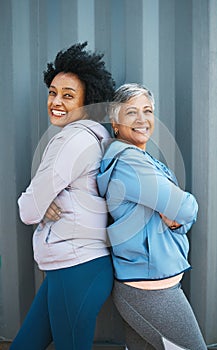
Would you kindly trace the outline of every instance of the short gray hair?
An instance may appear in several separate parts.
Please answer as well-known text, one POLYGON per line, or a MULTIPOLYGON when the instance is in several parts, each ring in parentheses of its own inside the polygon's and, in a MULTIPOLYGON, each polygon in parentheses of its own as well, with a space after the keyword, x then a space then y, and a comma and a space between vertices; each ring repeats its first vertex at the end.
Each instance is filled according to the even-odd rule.
POLYGON ((137 96, 144 95, 148 98, 152 105, 153 110, 154 110, 155 104, 154 96, 152 92, 141 84, 133 83, 127 83, 129 84, 124 84, 119 87, 115 92, 114 97, 112 103, 110 103, 109 114, 110 121, 118 122, 118 116, 121 106, 121 104, 126 102, 130 100, 133 97, 137 96))

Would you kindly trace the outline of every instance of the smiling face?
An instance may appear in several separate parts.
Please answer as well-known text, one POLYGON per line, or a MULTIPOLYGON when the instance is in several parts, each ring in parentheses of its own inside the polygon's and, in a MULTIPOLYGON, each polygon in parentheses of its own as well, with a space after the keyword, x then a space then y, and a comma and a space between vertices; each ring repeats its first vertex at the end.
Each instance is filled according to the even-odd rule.
POLYGON ((77 75, 70 73, 65 73, 61 72, 54 77, 49 88, 49 93, 47 102, 48 114, 50 118, 50 122, 54 125, 62 127, 74 121, 85 118, 85 115, 81 107, 84 105, 85 97, 85 84, 79 79, 77 75))
POLYGON ((150 138, 154 130, 154 116, 152 103, 150 101, 145 95, 140 95, 131 98, 125 103, 122 104, 118 115, 118 123, 114 122, 112 124, 114 130, 118 130, 117 139, 123 140, 136 146, 144 150, 146 149, 146 143, 150 138))

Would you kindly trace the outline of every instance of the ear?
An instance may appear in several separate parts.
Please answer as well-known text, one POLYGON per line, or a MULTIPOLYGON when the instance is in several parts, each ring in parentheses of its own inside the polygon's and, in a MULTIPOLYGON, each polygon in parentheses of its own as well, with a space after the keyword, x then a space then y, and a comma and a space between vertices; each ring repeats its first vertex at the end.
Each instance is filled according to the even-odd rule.
POLYGON ((112 126, 114 133, 115 137, 117 137, 119 132, 118 127, 118 123, 117 123, 113 121, 112 122, 112 126))
POLYGON ((118 123, 117 123, 113 120, 111 123, 113 130, 118 127, 118 123))

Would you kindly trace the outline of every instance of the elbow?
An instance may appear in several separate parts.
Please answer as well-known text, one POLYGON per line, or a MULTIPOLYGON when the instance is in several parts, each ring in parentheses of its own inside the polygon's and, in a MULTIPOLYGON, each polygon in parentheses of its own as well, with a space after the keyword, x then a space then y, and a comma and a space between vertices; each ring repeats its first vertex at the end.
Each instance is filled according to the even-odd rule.
POLYGON ((181 224, 185 224, 192 223, 192 224, 196 221, 197 217, 198 209, 198 204, 194 196, 189 193, 188 192, 187 197, 182 206, 180 212, 177 216, 177 222, 179 222, 181 224))
POLYGON ((26 204, 22 195, 18 200, 19 213, 21 221, 25 224, 28 225, 35 224, 39 223, 42 219, 38 214, 38 212, 34 210, 33 209, 27 202, 26 204))
POLYGON ((21 209, 19 212, 21 221, 25 224, 28 225, 35 224, 39 222, 38 220, 35 220, 29 217, 28 213, 24 213, 21 209))
POLYGON ((185 208, 185 212, 184 215, 186 223, 191 223, 195 222, 197 218, 198 206, 196 206, 192 208, 192 206, 188 206, 185 208))

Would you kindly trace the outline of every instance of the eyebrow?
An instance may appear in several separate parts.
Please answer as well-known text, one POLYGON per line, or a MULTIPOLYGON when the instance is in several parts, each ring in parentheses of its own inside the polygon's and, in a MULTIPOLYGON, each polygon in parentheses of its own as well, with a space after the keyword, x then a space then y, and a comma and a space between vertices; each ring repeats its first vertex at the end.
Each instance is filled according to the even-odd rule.
MULTIPOLYGON (((62 90, 69 90, 75 92, 77 91, 73 88, 69 87, 63 87, 62 90)), ((56 87, 52 85, 50 85, 50 88, 55 88, 56 90, 56 87)))
POLYGON ((126 112, 128 109, 138 109, 134 106, 130 106, 126 108, 126 112))
MULTIPOLYGON (((135 106, 130 106, 126 108, 126 111, 130 109, 135 109, 136 111, 137 107, 135 106)), ((142 107, 146 109, 147 108, 152 108, 152 106, 150 105, 146 105, 142 107)))

